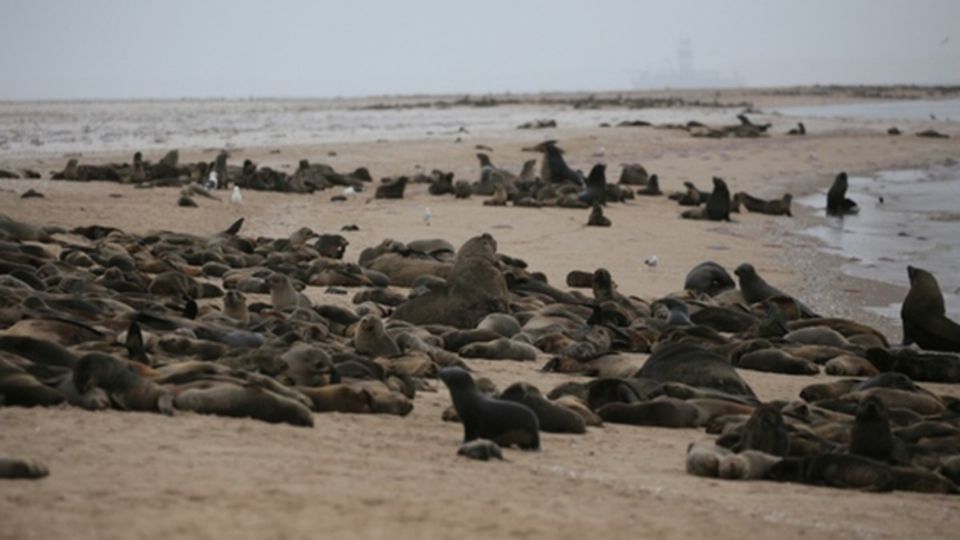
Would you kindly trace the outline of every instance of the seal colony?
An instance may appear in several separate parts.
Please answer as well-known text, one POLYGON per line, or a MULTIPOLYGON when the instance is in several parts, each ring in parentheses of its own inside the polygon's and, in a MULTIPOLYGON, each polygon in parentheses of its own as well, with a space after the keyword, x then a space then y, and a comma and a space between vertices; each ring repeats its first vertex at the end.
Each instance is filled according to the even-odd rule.
MULTIPOLYGON (((820 314, 767 280, 747 261, 731 271, 709 260, 695 266, 670 296, 645 299, 622 292, 608 269, 570 273, 569 282, 587 291, 560 289, 520 258, 500 251, 494 235, 480 233, 458 247, 438 237, 403 243, 389 239, 352 257, 344 237, 300 227, 285 238, 244 237, 242 219, 209 236, 158 231, 140 235, 96 225, 66 229, 1 217, 3 271, 0 346, 0 397, 4 406, 72 406, 92 410, 107 408, 167 415, 208 414, 308 427, 323 413, 408 415, 419 393, 448 387, 452 404, 442 419, 462 423, 462 454, 483 460, 500 455, 491 445, 549 451, 540 432, 578 438, 609 423, 704 430, 717 436, 715 448, 697 442, 688 451, 687 470, 694 474, 727 479, 788 481, 840 487, 956 493, 958 400, 929 392, 922 382, 960 383, 960 362, 935 276, 910 266, 911 288, 903 307, 904 334, 928 350, 892 346, 882 333, 862 323, 820 314), (545 389, 520 380, 502 391, 472 371, 471 358, 542 362, 542 370, 576 375, 579 379, 545 389), (847 377, 832 383, 812 383, 794 398, 762 402, 738 370, 757 370, 805 377, 825 371, 847 377), (354 288, 353 307, 317 302, 304 292, 308 286, 354 288)), ((11 465, 11 470, 38 477, 46 468, 11 465)), ((589 178, 580 193, 601 196, 589 178)))

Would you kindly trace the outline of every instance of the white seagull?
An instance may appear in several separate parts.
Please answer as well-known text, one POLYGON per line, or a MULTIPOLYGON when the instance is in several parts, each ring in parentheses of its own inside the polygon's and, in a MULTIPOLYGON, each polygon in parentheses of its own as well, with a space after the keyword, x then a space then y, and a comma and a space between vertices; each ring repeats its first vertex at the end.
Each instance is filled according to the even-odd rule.
POLYGON ((659 258, 657 255, 653 255, 649 257, 643 262, 647 265, 647 266, 653 268, 658 266, 659 262, 659 258))
POLYGON ((217 175, 216 171, 210 171, 208 178, 204 184, 204 186, 207 190, 212 191, 217 189, 219 184, 217 175))
POLYGON ((422 218, 425 225, 429 226, 431 221, 432 215, 431 211, 429 207, 424 207, 422 218))
POLYGON ((239 205, 243 205, 242 195, 241 195, 239 186, 234 186, 231 196, 230 200, 232 204, 239 205))

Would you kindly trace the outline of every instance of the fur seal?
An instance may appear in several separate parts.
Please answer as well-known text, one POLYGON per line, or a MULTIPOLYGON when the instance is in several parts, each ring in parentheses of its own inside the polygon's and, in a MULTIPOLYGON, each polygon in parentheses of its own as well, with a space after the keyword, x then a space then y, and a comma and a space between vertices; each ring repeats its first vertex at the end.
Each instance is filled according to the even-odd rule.
POLYGON ((894 481, 892 470, 884 464, 860 456, 837 454, 826 454, 811 457, 797 458, 785 458, 773 466, 768 473, 768 477, 773 480, 852 489, 864 489, 870 491, 889 491, 893 489, 894 481))
POLYGON ((538 388, 528 383, 518 382, 505 389, 500 395, 500 399, 517 402, 529 407, 537 416, 540 430, 545 432, 581 434, 586 432, 586 425, 584 419, 574 411, 554 403, 544 397, 538 388))
POLYGON ((840 172, 836 177, 827 194, 827 215, 839 215, 855 214, 859 212, 859 207, 854 201, 846 197, 846 192, 848 188, 848 175, 844 172, 840 172))
POLYGON ((784 351, 772 348, 749 352, 742 356, 734 363, 738 368, 775 373, 798 375, 815 375, 820 372, 819 367, 814 363, 804 359, 796 357, 784 351))
POLYGON ((685 278, 684 285, 684 289, 711 296, 714 296, 724 291, 736 288, 736 285, 729 273, 720 265, 712 261, 705 261, 697 265, 689 271, 685 278))
POLYGON ((687 448, 686 461, 686 470, 688 474, 697 476, 714 478, 718 477, 720 461, 731 454, 729 450, 722 447, 711 447, 698 443, 690 443, 687 448))
POLYGON ((758 480, 766 478, 771 468, 781 460, 781 458, 757 450, 747 450, 737 454, 720 457, 717 477, 724 479, 739 480, 758 480))
POLYGON ((796 136, 801 136, 806 135, 806 130, 805 126, 802 122, 798 122, 797 127, 790 129, 787 133, 787 135, 796 136))
POLYGON ((239 291, 232 289, 226 292, 223 302, 223 310, 224 314, 232 318, 245 325, 249 322, 249 313, 246 301, 246 297, 239 291))
POLYGON ((876 367, 868 360, 860 356, 848 355, 841 355, 829 360, 824 366, 826 374, 840 376, 861 377, 863 376, 870 377, 879 373, 876 367))
POLYGON ((586 180, 586 189, 578 195, 578 200, 588 205, 596 206, 597 204, 602 205, 606 205, 606 188, 607 184, 605 172, 607 166, 603 164, 595 164, 591 170, 586 180))
POLYGON ((784 195, 781 199, 765 200, 754 197, 745 192, 739 192, 735 195, 749 212, 759 213, 776 216, 783 215, 792 217, 790 208, 792 200, 792 195, 788 193, 784 195))
POLYGON ((400 177, 393 179, 388 178, 382 179, 382 183, 376 188, 374 199, 402 199, 404 194, 405 188, 409 179, 405 176, 400 176, 400 177))
POLYGON ((587 225, 589 226, 610 227, 612 223, 610 219, 603 215, 602 207, 599 202, 594 202, 588 219, 587 225))
POLYGON ((377 315, 365 315, 359 322, 354 339, 354 346, 359 353, 371 356, 376 356, 391 357, 400 355, 401 352, 395 340, 385 332, 383 321, 377 315))
POLYGON ((670 343, 657 348, 640 369, 639 376, 662 382, 679 382, 695 387, 705 387, 740 396, 756 397, 752 389, 743 380, 725 358, 696 345, 688 343, 670 343))
POLYGON ((65 396, 60 392, 43 384, 33 375, 2 356, 0 358, 0 405, 13 406, 50 406, 62 403, 66 400, 65 396))
POLYGON ((672 398, 661 398, 650 401, 634 403, 609 403, 596 410, 597 414, 606 422, 618 423, 645 426, 652 426, 676 428, 695 427, 699 425, 699 411, 697 407, 684 401, 672 398))
POLYGON ((45 477, 49 475, 49 471, 47 467, 40 463, 33 460, 12 458, 0 456, 0 479, 37 479, 45 477))
POLYGON ((858 455, 880 461, 889 461, 893 458, 894 446, 894 438, 890 427, 889 412, 885 403, 876 396, 869 396, 860 402, 851 432, 849 449, 851 454, 858 455))
POLYGON ((532 147, 523 149, 527 151, 541 152, 544 156, 541 162, 541 171, 540 173, 541 181, 547 183, 571 183, 577 186, 584 186, 584 179, 580 173, 570 168, 562 157, 563 150, 556 146, 556 140, 549 140, 532 147))
POLYGON ((648 171, 641 164, 633 163, 625 163, 621 165, 622 169, 619 181, 620 184, 639 186, 646 186, 649 178, 648 171))
POLYGON ((944 298, 936 278, 929 271, 909 265, 907 270, 910 281, 910 288, 901 308, 901 316, 905 346, 915 342, 923 349, 952 352, 960 352, 960 325, 946 317, 944 298))
POLYGON ((492 459, 504 460, 500 447, 492 441, 485 439, 477 439, 472 441, 463 443, 458 449, 458 455, 471 459, 483 461, 488 461, 492 459))
POLYGON ((514 360, 525 361, 536 360, 537 356, 540 352, 535 346, 508 338, 500 338, 495 340, 486 342, 477 342, 466 345, 459 350, 457 353, 466 358, 481 358, 495 360, 514 360))
POLYGON ((480 392, 470 374, 462 369, 454 367, 440 369, 438 376, 448 386, 455 409, 464 426, 463 442, 470 442, 481 438, 490 440, 501 446, 510 446, 515 445, 523 449, 540 450, 539 423, 536 414, 528 407, 518 403, 488 397, 480 392))
POLYGON ((731 211, 731 198, 729 190, 724 180, 718 177, 713 177, 714 188, 707 200, 704 208, 699 208, 686 211, 680 215, 686 219, 702 219, 714 221, 730 221, 729 215, 731 211))
POLYGON ((773 297, 785 297, 794 300, 800 309, 801 316, 811 318, 818 317, 814 312, 791 296, 768 284, 763 278, 759 276, 754 267, 748 263, 743 263, 735 269, 734 273, 738 276, 741 292, 745 301, 751 304, 764 301, 773 297))
POLYGON ((664 193, 660 190, 658 175, 653 173, 649 178, 644 188, 636 191, 636 195, 649 196, 660 196, 664 193))
POLYGON ((317 412, 363 413, 372 413, 372 397, 367 390, 352 385, 339 383, 316 387, 298 387, 297 389, 311 400, 313 410, 317 412))
POLYGON ((508 196, 507 191, 502 182, 494 184, 494 191, 491 198, 483 201, 483 206, 506 206, 508 201, 508 196))
POLYGON ((293 286, 291 279, 284 274, 274 273, 267 278, 267 283, 270 288, 271 303, 275 309, 283 311, 294 309, 300 307, 309 308, 311 304, 310 300, 303 294, 296 291, 293 286))
POLYGON ((241 385, 225 382, 200 381, 177 389, 173 403, 178 410, 187 410, 203 414, 243 418, 251 418, 272 423, 286 423, 296 426, 313 427, 313 418, 309 409, 299 402, 272 392, 256 384, 241 385))
POLYGON ((734 450, 738 452, 746 450, 754 450, 775 456, 787 456, 790 445, 790 441, 786 425, 780 411, 771 405, 761 405, 754 410, 741 432, 740 439, 734 450))
POLYGON ((172 414, 172 400, 168 391, 141 376, 133 364, 102 353, 90 353, 79 359, 73 373, 73 382, 79 393, 83 394, 95 387, 103 389, 108 395, 113 406, 121 410, 150 411, 172 414))

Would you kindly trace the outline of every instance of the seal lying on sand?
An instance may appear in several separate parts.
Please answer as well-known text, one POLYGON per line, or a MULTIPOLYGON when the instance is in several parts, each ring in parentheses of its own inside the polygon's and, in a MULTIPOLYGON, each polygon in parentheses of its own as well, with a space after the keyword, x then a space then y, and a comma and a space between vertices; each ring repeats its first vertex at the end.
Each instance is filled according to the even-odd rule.
POLYGON ((910 289, 902 305, 901 314, 905 346, 915 342, 924 349, 953 352, 960 352, 960 325, 946 317, 944 298, 936 279, 929 271, 908 265, 907 270, 910 281, 910 289))
POLYGON ((735 269, 734 273, 738 276, 741 290, 744 299, 751 304, 759 302, 775 297, 782 297, 793 299, 800 308, 800 312, 803 317, 818 317, 814 312, 799 301, 766 283, 758 274, 752 265, 748 263, 743 263, 735 269))
POLYGON ((531 409, 519 403, 491 398, 480 392, 470 374, 459 368, 451 367, 440 370, 439 377, 448 387, 457 413, 464 426, 464 443, 482 438, 491 440, 501 446, 510 446, 515 445, 523 449, 540 450, 538 418, 531 409))

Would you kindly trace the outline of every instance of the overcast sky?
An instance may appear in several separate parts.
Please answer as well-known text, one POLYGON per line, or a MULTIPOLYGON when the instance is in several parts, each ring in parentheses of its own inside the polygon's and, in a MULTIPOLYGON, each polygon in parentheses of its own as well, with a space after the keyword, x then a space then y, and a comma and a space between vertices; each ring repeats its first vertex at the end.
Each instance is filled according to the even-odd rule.
POLYGON ((725 0, 721 1, 559 0, 345 0, 339 1, 257 0, 0 0, 0 99, 199 97, 320 97, 420 93, 475 93, 512 91, 632 89, 637 84, 668 85, 678 65, 678 50, 687 39, 697 80, 734 80, 750 86, 826 83, 960 83, 960 0, 725 0))

